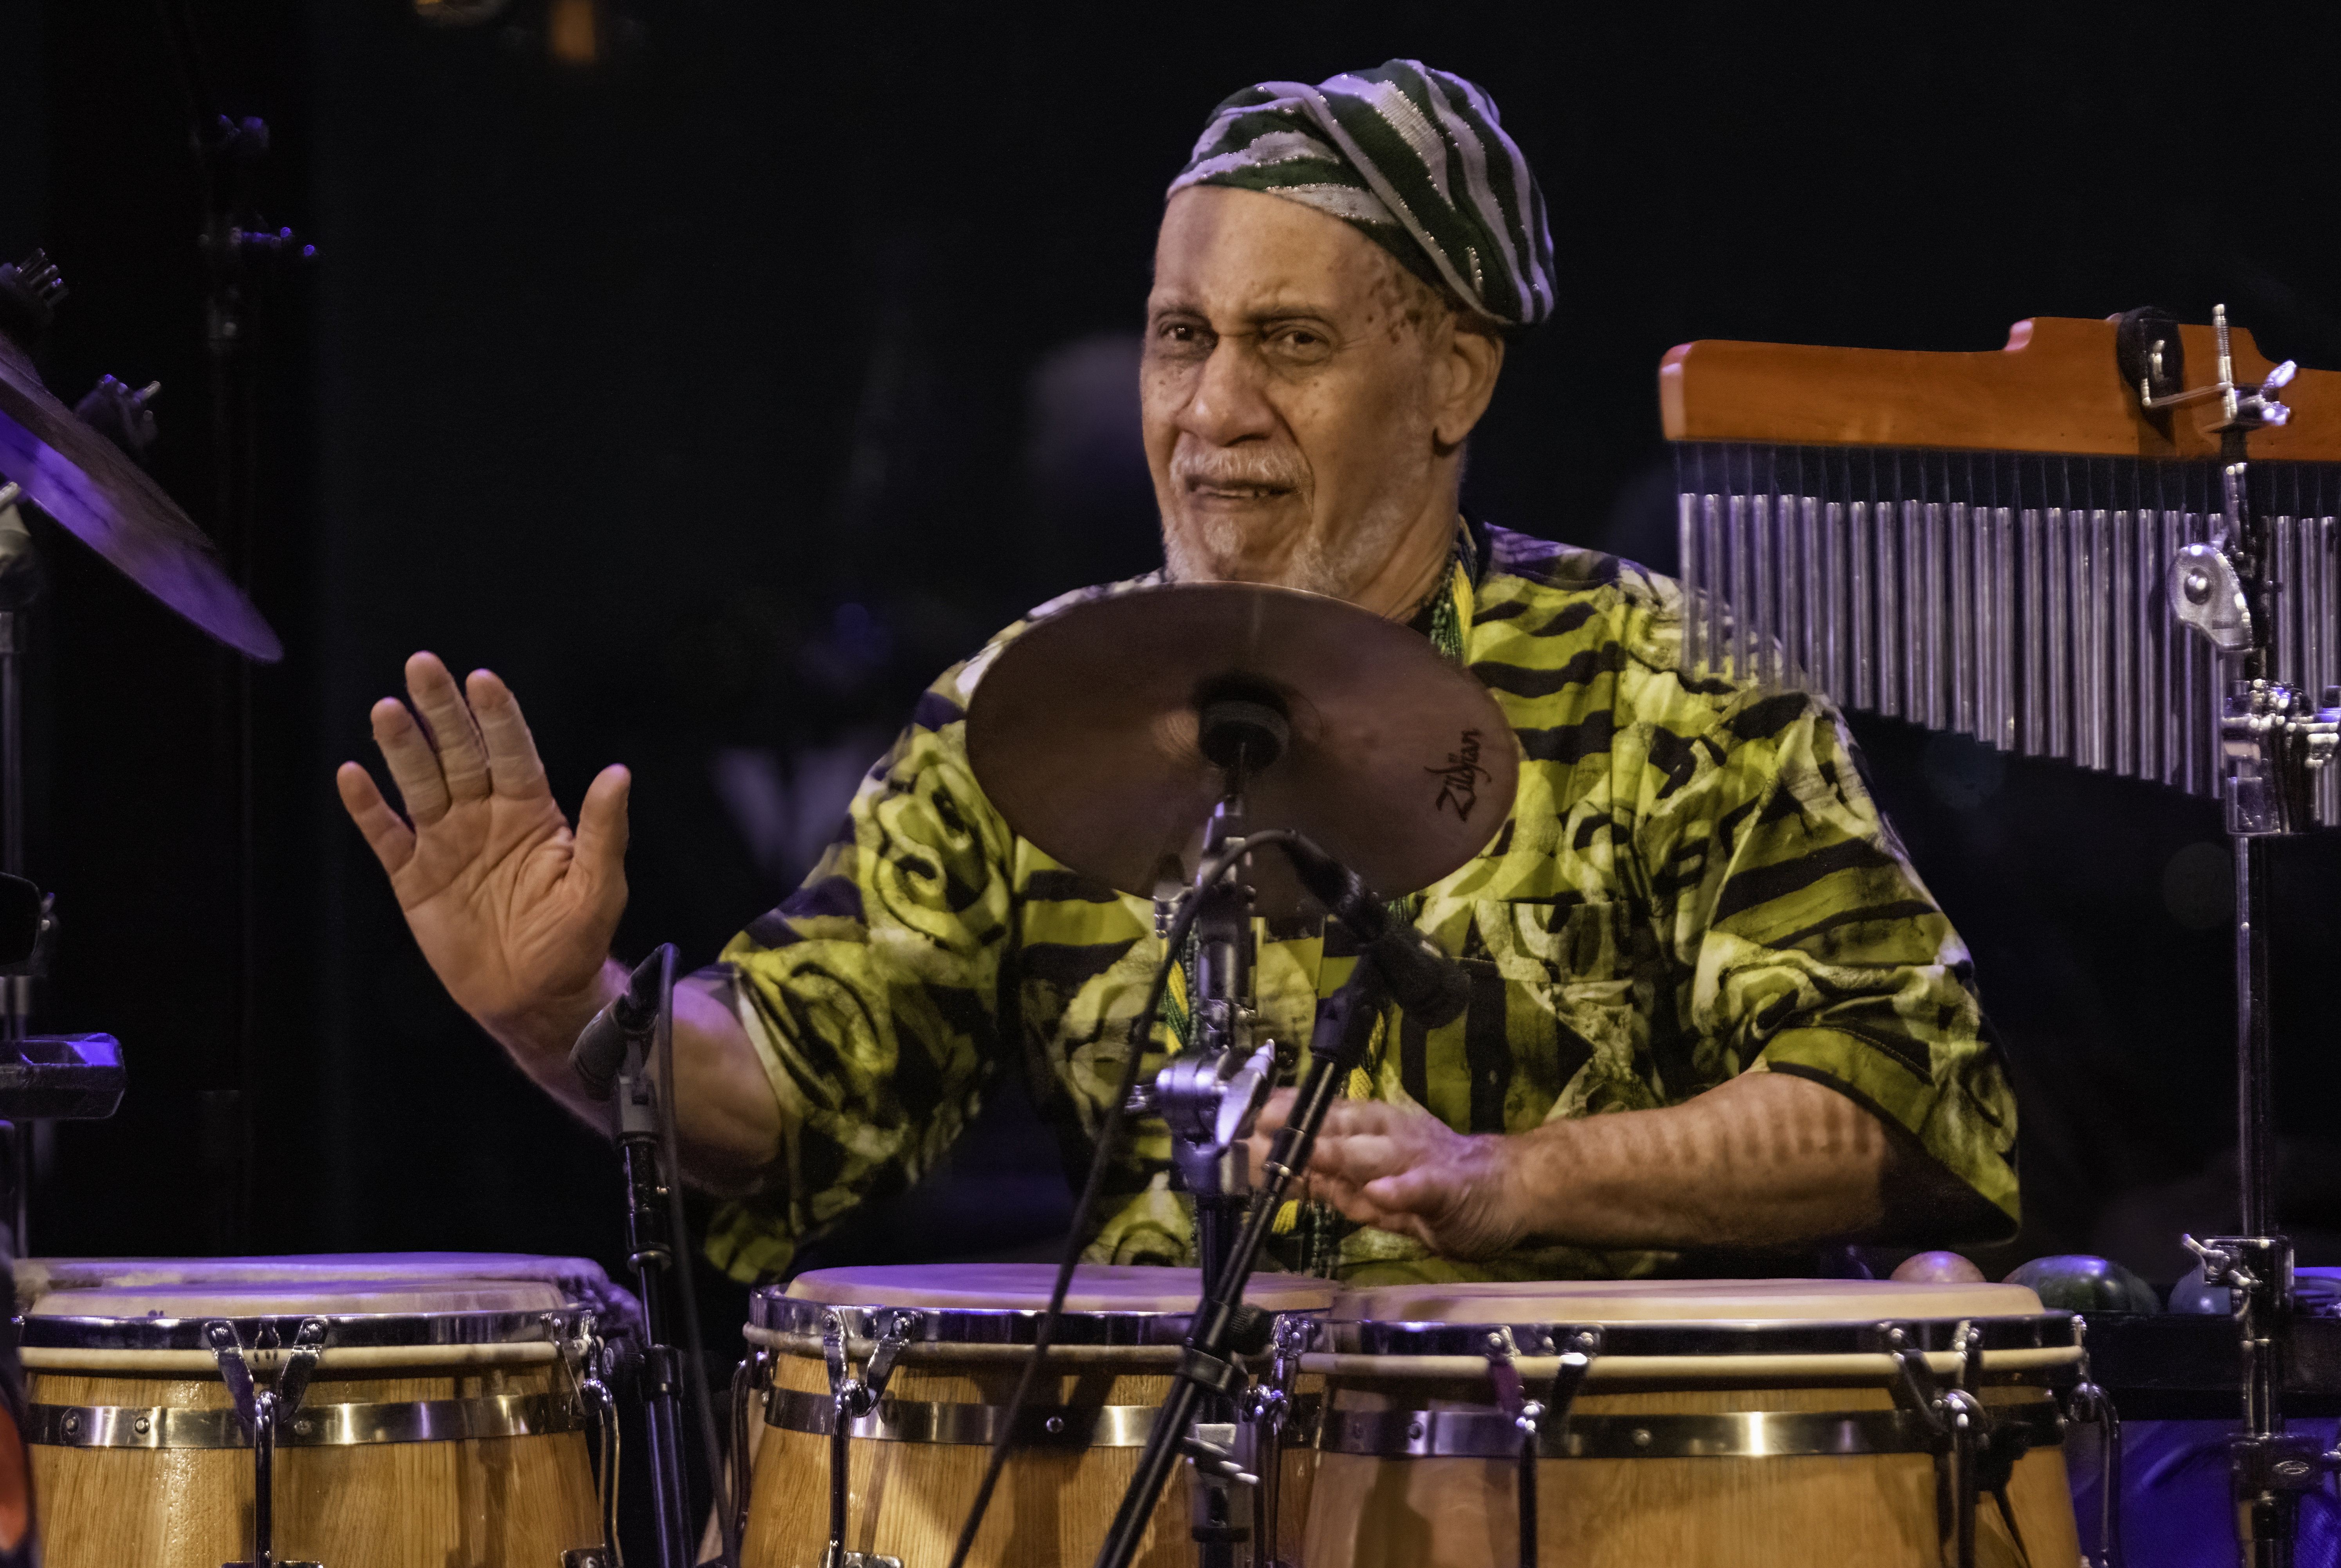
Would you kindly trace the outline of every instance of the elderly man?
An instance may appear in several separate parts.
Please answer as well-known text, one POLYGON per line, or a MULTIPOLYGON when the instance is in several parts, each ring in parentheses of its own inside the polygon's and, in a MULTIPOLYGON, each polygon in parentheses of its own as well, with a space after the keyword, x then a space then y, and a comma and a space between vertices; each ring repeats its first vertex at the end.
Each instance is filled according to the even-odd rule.
MULTIPOLYGON (((1418 920, 1470 970, 1469 1007, 1437 1027, 1393 1010, 1328 1126, 1302 1203, 1277 1219, 1281 1263, 1350 1278, 1536 1277, 1647 1273, 1698 1249, 2004 1229, 2017 1212, 2012 1096, 1978 1029, 1964 949, 1873 808, 1838 719, 1820 700, 1744 687, 1682 668, 1678 589, 1629 564, 1463 520, 1458 496, 1467 439, 1492 397, 1509 338, 1551 311, 1550 250, 1539 189, 1484 94, 1454 75, 1400 61, 1316 85, 1265 83, 1222 104, 1169 194, 1147 305, 1142 417, 1166 549, 1161 580, 1266 582, 1335 595, 1413 626, 1490 689, 1514 727, 1524 760, 1515 813, 1479 858, 1415 900, 1418 920)), ((962 717, 984 660, 946 671, 862 788, 844 828, 807 883, 678 993, 679 1117, 691 1176, 724 1196, 710 1251, 742 1279, 783 1272, 799 1245, 933 1162, 1001 1071, 1022 1071, 1071 1162, 1085 1164, 1160 948, 1152 908, 1060 866, 1007 828, 969 769, 962 717)), ((419 653, 372 723, 407 813, 402 819, 354 763, 341 770, 342 797, 386 868, 419 943, 451 992, 544 1088, 598 1122, 564 1064, 573 1037, 623 983, 607 950, 624 898, 626 772, 612 767, 590 786, 572 834, 510 690, 485 670, 460 689, 435 657, 419 653)), ((1189 1262, 1191 1216, 1167 1176, 1167 1132, 1152 1122, 1117 1157, 1094 1259, 1189 1262)), ((1264 1033, 1299 1041, 1345 970, 1346 935, 1320 924, 1263 928, 1256 978, 1264 1033)), ((1175 1048, 1177 1007, 1147 1048, 1175 1048)))

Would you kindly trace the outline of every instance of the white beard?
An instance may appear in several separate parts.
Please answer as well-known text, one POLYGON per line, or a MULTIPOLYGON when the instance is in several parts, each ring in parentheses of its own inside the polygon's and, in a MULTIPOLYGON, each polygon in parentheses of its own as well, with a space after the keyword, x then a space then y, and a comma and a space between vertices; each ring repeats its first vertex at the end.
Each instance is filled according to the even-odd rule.
MULTIPOLYGON (((1366 511, 1338 531, 1314 527, 1283 556, 1283 569, 1270 584, 1349 600, 1372 580, 1417 519, 1395 486, 1380 491, 1366 511)), ((1166 513, 1161 520, 1165 562, 1170 579, 1179 581, 1220 581, 1220 565, 1242 559, 1247 529, 1242 521, 1215 512, 1190 521, 1186 530, 1176 526, 1166 513)), ((1248 471, 1208 456, 1192 461, 1182 456, 1173 460, 1173 482, 1191 472, 1224 479, 1240 479, 1248 471)))

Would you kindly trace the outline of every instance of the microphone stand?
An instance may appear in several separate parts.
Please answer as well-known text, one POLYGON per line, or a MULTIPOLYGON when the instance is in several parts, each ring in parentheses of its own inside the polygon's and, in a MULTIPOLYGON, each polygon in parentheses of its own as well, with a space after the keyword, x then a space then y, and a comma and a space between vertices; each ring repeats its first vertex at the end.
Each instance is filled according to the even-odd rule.
POLYGON ((666 1181, 662 1172, 662 1132, 658 1086, 651 1074, 651 1056, 671 1064, 672 1006, 675 949, 667 944, 634 972, 626 993, 588 1026, 573 1054, 573 1062, 590 1090, 606 1094, 611 1084, 609 1057, 623 1050, 615 1066, 616 1134, 625 1184, 628 1260, 644 1314, 643 1400, 658 1568, 692 1568, 694 1551, 681 1444, 682 1413, 679 1359, 672 1334, 673 1306, 667 1271, 676 1264, 666 1181))
MULTIPOLYGON (((1243 1474, 1231 1453, 1209 1443, 1190 1428, 1207 1405, 1226 1406, 1242 1384, 1243 1371, 1229 1355, 1230 1340, 1243 1316, 1241 1296, 1270 1226, 1297 1176, 1305 1168, 1329 1108, 1349 1075, 1361 1062, 1376 1019, 1389 1002, 1389 987, 1375 949, 1369 946, 1349 980, 1320 1011, 1310 1047, 1311 1060, 1290 1119, 1278 1135, 1264 1167, 1265 1183, 1203 1295, 1170 1389, 1096 1563, 1096 1568, 1130 1568, 1172 1466, 1182 1456, 1191 1459, 1203 1475, 1221 1483, 1259 1480, 1243 1474)), ((1275 1547, 1272 1540, 1259 1543, 1260 1561, 1265 1562, 1275 1547)))

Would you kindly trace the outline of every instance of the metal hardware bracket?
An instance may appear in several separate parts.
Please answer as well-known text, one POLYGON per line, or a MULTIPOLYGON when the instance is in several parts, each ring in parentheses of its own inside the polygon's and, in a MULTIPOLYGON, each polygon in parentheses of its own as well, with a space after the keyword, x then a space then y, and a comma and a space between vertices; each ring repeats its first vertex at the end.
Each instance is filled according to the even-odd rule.
MULTIPOLYGON (((279 1559, 274 1555, 273 1504, 274 1461, 279 1426, 298 1410, 326 1341, 327 1321, 313 1316, 301 1323, 293 1345, 284 1352, 274 1387, 258 1387, 234 1322, 220 1319, 206 1324, 204 1334, 234 1405, 237 1417, 249 1434, 254 1457, 253 1558, 224 1563, 222 1568, 323 1568, 323 1563, 279 1559)), ((276 1351, 274 1327, 264 1327, 253 1353, 276 1351)))

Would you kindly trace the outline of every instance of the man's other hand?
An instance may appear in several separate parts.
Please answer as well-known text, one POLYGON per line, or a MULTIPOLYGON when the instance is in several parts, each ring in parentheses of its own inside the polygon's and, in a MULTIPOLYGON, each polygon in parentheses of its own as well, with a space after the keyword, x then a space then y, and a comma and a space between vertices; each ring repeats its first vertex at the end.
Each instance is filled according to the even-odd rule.
POLYGON ((364 767, 345 762, 336 775, 341 799, 381 861, 423 953, 455 1000, 491 1030, 532 1070, 553 1066, 587 1017, 606 1000, 605 959, 627 894, 623 870, 629 774, 620 766, 603 770, 585 794, 574 829, 553 798, 520 707, 503 681, 487 670, 474 671, 462 690, 436 655, 420 651, 405 666, 409 703, 387 697, 372 710, 372 730, 406 811, 403 818, 387 803, 364 767))
MULTIPOLYGON (((1523 1227, 1515 1213, 1519 1182, 1512 1166, 1515 1140, 1507 1136, 1461 1135, 1417 1107, 1347 1099, 1332 1102, 1305 1175, 1310 1196, 1359 1223, 1412 1237, 1441 1255, 1468 1259, 1489 1257, 1503 1252, 1523 1240, 1523 1227)), ((1259 1118, 1255 1149, 1264 1156, 1268 1138, 1283 1126, 1292 1108, 1294 1092, 1283 1089, 1272 1097, 1259 1118)))

